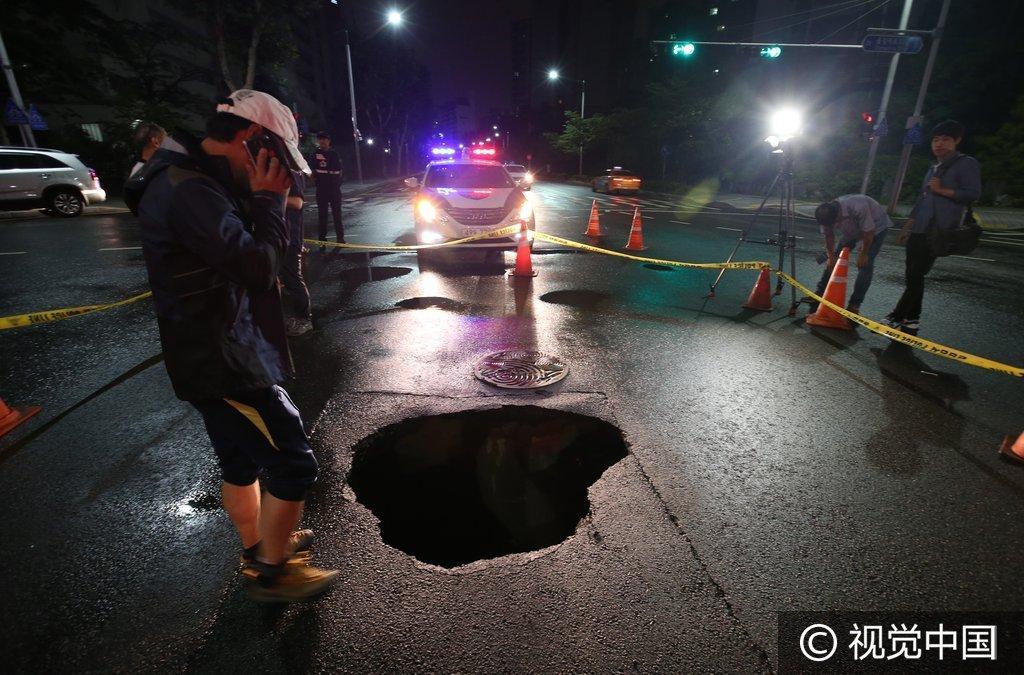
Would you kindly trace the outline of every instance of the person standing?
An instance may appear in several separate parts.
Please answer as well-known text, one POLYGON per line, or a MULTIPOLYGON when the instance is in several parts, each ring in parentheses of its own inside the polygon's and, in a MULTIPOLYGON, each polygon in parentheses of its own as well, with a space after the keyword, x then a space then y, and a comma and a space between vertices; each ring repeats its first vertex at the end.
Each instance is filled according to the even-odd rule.
POLYGON ((887 317, 887 325, 915 336, 919 331, 924 289, 924 280, 937 258, 929 244, 929 232, 936 230, 949 231, 964 221, 967 207, 981 196, 980 164, 974 158, 959 152, 958 147, 964 136, 964 127, 958 121, 948 120, 935 125, 931 135, 931 148, 936 160, 926 173, 921 193, 898 237, 897 243, 906 244, 905 289, 895 308, 887 317))
MULTIPOLYGON (((318 233, 320 241, 325 241, 327 234, 327 213, 329 208, 333 220, 337 243, 345 243, 341 212, 341 194, 340 189, 342 174, 340 158, 331 147, 331 136, 324 131, 317 134, 318 148, 314 154, 313 173, 315 182, 318 213, 318 233)), ((321 245, 320 250, 324 251, 325 247, 321 245)))
POLYGON ((303 209, 304 204, 303 193, 305 184, 304 173, 293 173, 293 182, 286 201, 286 218, 288 229, 289 241, 282 264, 280 278, 290 302, 289 315, 285 320, 286 331, 289 337, 301 336, 313 329, 311 318, 311 303, 308 288, 304 280, 302 269, 304 248, 303 209))
MULTIPOLYGON (((824 239, 827 261, 816 290, 817 295, 821 296, 824 292, 840 252, 845 248, 855 249, 859 246, 859 252, 856 259, 857 275, 852 294, 847 303, 847 310, 858 313, 873 278, 874 262, 883 244, 892 222, 881 205, 870 196, 859 194, 850 194, 819 205, 814 212, 824 239), (838 246, 835 234, 837 228, 840 234, 838 246)), ((811 312, 817 311, 817 302, 810 302, 811 312)))
POLYGON ((301 517, 307 492, 316 480, 318 467, 296 406, 280 383, 293 373, 277 280, 289 239, 284 217, 285 197, 292 183, 288 172, 310 172, 297 146, 298 136, 292 112, 269 94, 243 88, 221 102, 206 123, 206 135, 201 141, 180 133, 166 139, 150 160, 125 186, 126 204, 139 217, 144 257, 154 302, 166 369, 177 397, 188 402, 200 412, 220 464, 222 503, 240 537, 242 569, 250 596, 259 601, 289 601, 310 597, 326 590, 339 573, 306 565, 313 532, 307 530, 293 531, 301 517))

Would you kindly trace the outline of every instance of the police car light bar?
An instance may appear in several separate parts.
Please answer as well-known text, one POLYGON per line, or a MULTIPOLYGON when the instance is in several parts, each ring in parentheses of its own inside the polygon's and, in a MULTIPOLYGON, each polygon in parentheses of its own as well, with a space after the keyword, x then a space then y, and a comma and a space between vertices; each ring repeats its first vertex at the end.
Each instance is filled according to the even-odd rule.
POLYGON ((471 153, 476 156, 493 156, 497 153, 494 148, 474 148, 471 153))
POLYGON ((451 156, 455 154, 455 149, 447 147, 436 147, 431 149, 431 154, 437 156, 451 156))

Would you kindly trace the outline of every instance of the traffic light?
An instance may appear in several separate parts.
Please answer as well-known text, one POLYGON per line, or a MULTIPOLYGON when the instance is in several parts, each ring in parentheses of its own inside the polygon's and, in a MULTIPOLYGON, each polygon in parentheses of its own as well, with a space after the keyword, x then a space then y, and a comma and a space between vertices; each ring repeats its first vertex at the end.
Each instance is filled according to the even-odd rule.
POLYGON ((875 117, 873 113, 865 111, 861 113, 860 135, 866 140, 870 140, 874 134, 875 117))
POLYGON ((782 47, 775 45, 762 47, 760 50, 760 56, 766 59, 773 60, 779 58, 782 53, 782 47))
POLYGON ((695 52, 697 47, 691 42, 682 42, 672 44, 672 54, 675 56, 691 57, 695 52))

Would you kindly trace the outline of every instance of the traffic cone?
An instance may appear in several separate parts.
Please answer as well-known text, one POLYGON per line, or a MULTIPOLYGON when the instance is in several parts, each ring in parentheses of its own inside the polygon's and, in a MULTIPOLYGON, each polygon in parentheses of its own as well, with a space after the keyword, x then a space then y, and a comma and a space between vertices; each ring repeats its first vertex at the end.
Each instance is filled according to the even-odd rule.
POLYGON ((772 292, 770 286, 770 270, 764 267, 760 272, 754 286, 751 291, 747 300, 743 307, 747 309, 762 311, 772 311, 772 292))
POLYGON ((1006 436, 1000 449, 1000 453, 1010 459, 1020 463, 1024 463, 1024 433, 1021 433, 1014 443, 1012 436, 1006 436))
MULTIPOLYGON (((850 249, 843 248, 832 272, 824 294, 824 299, 840 307, 845 307, 846 297, 846 286, 850 249)), ((824 304, 820 304, 815 313, 807 317, 806 323, 815 326, 847 330, 852 330, 852 325, 849 320, 824 304)))
POLYGON ((522 224, 521 236, 518 243, 515 266, 513 271, 509 273, 512 277, 533 277, 537 275, 537 272, 533 270, 532 265, 531 252, 528 237, 528 227, 525 221, 522 224))
POLYGON ((642 226, 641 217, 639 207, 636 207, 633 218, 628 241, 625 250, 642 251, 646 248, 643 243, 642 226))
POLYGON ((10 408, 0 397, 0 436, 4 435, 33 416, 41 411, 41 407, 37 406, 32 406, 16 408, 10 408))
POLYGON ((585 236, 593 238, 598 238, 602 237, 599 221, 598 207, 595 199, 594 198, 589 218, 588 225, 585 236))

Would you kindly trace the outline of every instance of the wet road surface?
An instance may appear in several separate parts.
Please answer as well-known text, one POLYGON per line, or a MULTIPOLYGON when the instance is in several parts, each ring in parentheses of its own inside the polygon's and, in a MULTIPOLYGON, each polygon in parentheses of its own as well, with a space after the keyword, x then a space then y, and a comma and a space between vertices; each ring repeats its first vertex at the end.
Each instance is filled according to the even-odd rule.
MULTIPOLYGON (((1021 431, 1021 380, 905 349, 867 331, 812 330, 786 314, 788 288, 769 314, 741 309, 756 273, 727 272, 714 300, 704 298, 715 272, 651 269, 639 263, 538 244, 533 281, 509 281, 503 265, 474 258, 421 269, 415 253, 317 253, 307 257, 317 331, 292 341, 298 376, 288 387, 303 413, 323 469, 306 514, 319 535, 316 561, 343 570, 343 580, 321 601, 285 608, 254 606, 239 587, 235 537, 218 507, 216 467, 197 413, 174 398, 159 358, 159 342, 149 302, 0 334, 0 392, 9 403, 44 405, 42 415, 0 443, 0 492, 5 513, 0 538, 11 626, 2 651, 16 668, 263 670, 772 670, 776 661, 776 611, 795 609, 1018 609, 1024 602, 1018 575, 1024 531, 1024 469, 1001 462, 994 452, 1004 433, 1021 431), (380 429, 412 417, 528 404, 596 417, 620 428, 629 452, 589 487, 590 512, 561 544, 452 568, 426 564, 384 543, 376 518, 346 483, 354 447, 380 429), (571 366, 566 380, 537 392, 504 392, 473 379, 473 362, 487 353, 513 347, 554 353, 571 366)), ((136 225, 130 215, 114 213, 69 220, 38 218, 0 221, 0 306, 0 315, 109 301, 147 290, 136 225)), ((1024 237, 990 234, 970 258, 942 259, 928 279, 921 336, 1014 365, 1022 364, 1024 237)), ((646 256, 698 262, 723 260, 751 215, 707 208, 680 196, 597 197, 608 248, 624 246, 634 205, 642 207, 646 256)), ((346 236, 353 242, 411 242, 409 194, 379 189, 346 198, 346 236)), ((581 242, 593 194, 585 187, 541 183, 532 193, 539 230, 581 242)), ((862 313, 880 320, 902 292, 902 250, 889 238, 862 313)), ((798 221, 798 278, 813 286, 819 243, 812 222, 798 221)), ((737 260, 774 260, 775 250, 748 243, 737 260)), ((754 233, 769 236, 776 225, 768 218, 754 233)))

